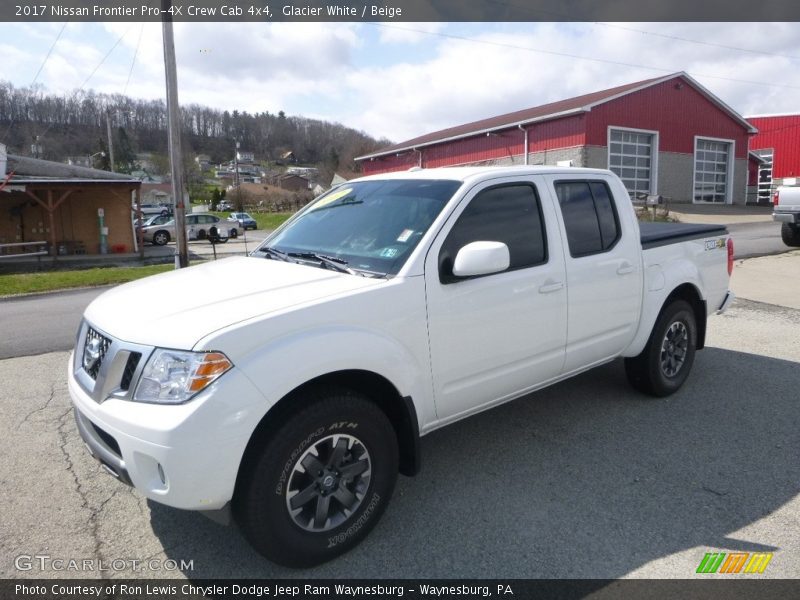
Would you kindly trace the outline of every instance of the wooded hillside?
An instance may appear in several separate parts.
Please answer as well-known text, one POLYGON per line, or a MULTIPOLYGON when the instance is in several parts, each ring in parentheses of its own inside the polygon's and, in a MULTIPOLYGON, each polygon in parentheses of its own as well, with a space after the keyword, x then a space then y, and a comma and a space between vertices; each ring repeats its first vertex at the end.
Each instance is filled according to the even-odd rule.
MULTIPOLYGON (((41 151, 40 158, 60 161, 69 156, 88 156, 106 149, 106 114, 110 113, 115 147, 115 162, 124 163, 131 153, 144 152, 167 154, 166 107, 164 101, 136 99, 120 95, 109 95, 86 91, 65 95, 48 94, 42 87, 17 88, 8 82, 0 82, 0 141, 8 146, 11 153, 31 155, 31 147, 37 136, 41 151)), ((388 140, 375 140, 366 134, 340 124, 287 115, 282 111, 276 114, 222 111, 198 105, 182 106, 184 154, 208 154, 214 163, 233 159, 235 140, 240 141, 241 149, 254 152, 257 160, 274 160, 290 149, 300 163, 316 165, 328 172, 339 170, 357 171, 353 158, 390 144, 388 140)))

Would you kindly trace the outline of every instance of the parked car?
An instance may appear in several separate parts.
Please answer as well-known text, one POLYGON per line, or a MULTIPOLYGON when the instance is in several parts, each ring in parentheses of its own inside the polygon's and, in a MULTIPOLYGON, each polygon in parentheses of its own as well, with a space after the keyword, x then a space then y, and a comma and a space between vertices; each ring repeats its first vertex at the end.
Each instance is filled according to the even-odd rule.
MULTIPOLYGON (((68 370, 68 386, 79 431, 92 455, 113 475, 153 501, 226 519, 232 514, 255 549, 279 564, 305 568, 331 559, 356 546, 376 524, 389 503, 398 473, 413 475, 420 469, 421 435, 622 357, 629 383, 642 393, 663 398, 679 390, 687 379, 714 313, 725 311, 734 298, 728 289, 734 247, 725 226, 672 223, 639 224, 623 182, 610 171, 593 168, 519 167, 444 168, 377 175, 354 180, 323 195, 267 238, 252 254, 194 266, 115 287, 94 300, 85 311, 68 370)), ((703 406, 702 394, 726 374, 714 370, 715 353, 704 360, 704 381, 688 392, 692 403, 703 406)), ((466 456, 450 470, 448 486, 477 477, 466 456)), ((510 449, 497 463, 512 475, 530 459, 510 449)), ((620 412, 642 410, 643 405, 631 402, 613 408, 620 412)), ((457 529, 438 528, 429 535, 457 535, 457 529)))
POLYGON ((773 200, 774 206, 773 219, 782 223, 781 228, 781 234, 783 242, 790 247, 796 247, 800 246, 800 187, 785 187, 781 186, 775 191, 773 200))
POLYGON ((229 202, 225 201, 220 201, 217 205, 217 211, 223 212, 226 211, 230 211, 234 208, 233 207, 229 202))
MULTIPOLYGON (((142 204, 140 207, 142 215, 158 215, 167 216, 173 213, 172 206, 167 204, 142 204)), ((134 204, 132 208, 134 215, 137 213, 136 208, 136 204, 134 204)))
POLYGON ((135 223, 135 227, 138 234, 138 230, 155 225, 162 225, 167 223, 173 219, 172 215, 155 214, 143 219, 143 220, 140 224, 137 219, 135 223))
MULTIPOLYGON (((247 212, 232 212, 227 220, 237 222, 239 227, 240 227, 244 230, 251 229, 255 230, 258 228, 256 220, 251 217, 247 212)), ((231 237, 236 237, 232 230, 231 237)))
MULTIPOLYGON (((211 227, 216 227, 221 243, 225 243, 231 235, 231 224, 226 220, 214 215, 201 213, 186 214, 186 231, 188 240, 202 240, 207 239, 211 227)), ((175 220, 171 218, 166 223, 151 225, 142 229, 144 241, 158 245, 163 245, 175 239, 175 220)))

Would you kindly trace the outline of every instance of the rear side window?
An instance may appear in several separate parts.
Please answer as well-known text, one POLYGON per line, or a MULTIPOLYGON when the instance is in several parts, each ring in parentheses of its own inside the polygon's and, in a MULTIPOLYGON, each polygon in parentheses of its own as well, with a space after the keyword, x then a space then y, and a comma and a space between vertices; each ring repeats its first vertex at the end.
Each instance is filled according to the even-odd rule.
POLYGON ((620 237, 619 220, 606 182, 596 181, 556 182, 555 187, 563 217, 571 256, 578 257, 604 252, 612 248, 620 237))
POLYGON ((508 246, 510 255, 510 271, 543 263, 547 260, 546 238, 539 199, 534 187, 529 184, 511 184, 484 190, 474 197, 459 217, 441 248, 439 256, 440 279, 443 283, 455 281, 452 272, 455 256, 462 247, 476 241, 492 241, 503 242, 508 246))

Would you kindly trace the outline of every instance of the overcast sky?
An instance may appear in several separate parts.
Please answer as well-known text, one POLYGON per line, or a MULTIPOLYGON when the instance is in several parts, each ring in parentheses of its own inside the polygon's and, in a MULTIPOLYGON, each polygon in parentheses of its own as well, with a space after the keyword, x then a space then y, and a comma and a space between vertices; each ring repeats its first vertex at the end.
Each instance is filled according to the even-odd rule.
MULTIPOLYGON (((669 24, 665 23, 469 23, 323 24, 175 23, 180 101, 226 109, 299 115, 333 121, 397 142, 443 128, 676 71, 687 71, 721 99, 744 115, 800 111, 800 23, 669 24)), ((54 41, 59 38, 35 81, 51 92, 70 93, 81 87, 107 93, 122 93, 141 98, 165 98, 160 24, 103 23, 0 24, 0 56, 4 56, 0 78, 25 87, 33 81, 54 41)))

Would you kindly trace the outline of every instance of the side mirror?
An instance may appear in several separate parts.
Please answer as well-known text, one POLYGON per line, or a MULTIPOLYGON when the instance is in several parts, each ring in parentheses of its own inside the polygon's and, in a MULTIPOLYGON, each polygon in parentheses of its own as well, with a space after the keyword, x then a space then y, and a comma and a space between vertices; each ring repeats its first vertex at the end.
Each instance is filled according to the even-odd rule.
POLYGON ((497 273, 507 270, 510 265, 510 256, 508 248, 505 243, 490 241, 477 241, 466 245, 459 250, 456 256, 453 267, 453 275, 457 277, 469 277, 497 273))

